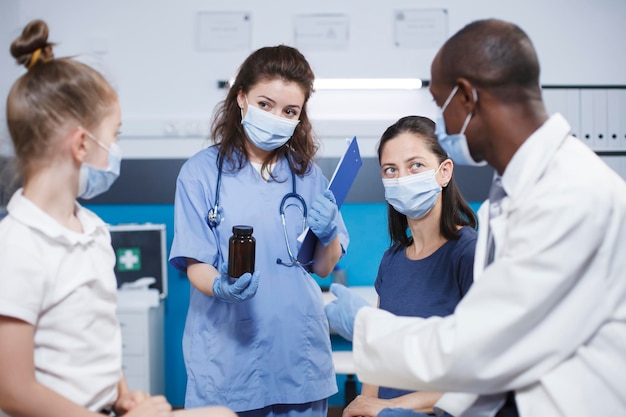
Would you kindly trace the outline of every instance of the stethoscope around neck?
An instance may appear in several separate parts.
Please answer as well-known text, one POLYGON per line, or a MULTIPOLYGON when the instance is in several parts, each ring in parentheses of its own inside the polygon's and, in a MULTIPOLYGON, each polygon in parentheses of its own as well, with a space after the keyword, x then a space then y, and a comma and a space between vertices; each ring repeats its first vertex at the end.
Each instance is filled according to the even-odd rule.
MULTIPOLYGON (((304 263, 300 262, 294 254, 291 248, 287 232, 285 210, 290 207, 294 207, 301 212, 302 220, 302 231, 306 229, 307 209, 307 205, 304 199, 296 190, 296 182, 295 173, 291 169, 292 183, 292 191, 284 195, 279 206, 279 212, 281 220, 285 242, 290 261, 284 261, 278 257, 275 263, 289 267, 294 266, 306 267, 313 264, 314 260, 304 263)), ((214 229, 220 224, 223 218, 222 209, 219 204, 219 195, 221 184, 223 161, 222 157, 218 155, 218 172, 216 184, 215 199, 215 204, 208 210, 207 221, 209 228, 214 229)))
POLYGON ((216 185, 215 200, 213 207, 209 209, 207 217, 207 222, 208 226, 212 229, 216 228, 222 221, 222 217, 221 210, 219 204, 219 192, 221 184, 222 171, 223 163, 223 158, 218 155, 218 172, 216 185))

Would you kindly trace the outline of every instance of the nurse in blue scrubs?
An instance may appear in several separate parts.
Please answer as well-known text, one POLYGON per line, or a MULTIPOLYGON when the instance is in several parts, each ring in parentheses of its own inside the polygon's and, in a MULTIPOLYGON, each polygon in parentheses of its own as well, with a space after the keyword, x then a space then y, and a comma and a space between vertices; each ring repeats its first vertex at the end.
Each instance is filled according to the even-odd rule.
POLYGON ((225 100, 218 107, 211 131, 214 144, 191 157, 182 167, 177 180, 175 204, 175 233, 170 256, 171 265, 186 273, 191 283, 190 303, 183 338, 183 350, 187 374, 186 408, 217 404, 228 406, 243 416, 306 416, 326 417, 328 397, 337 392, 328 327, 319 286, 309 272, 326 277, 345 251, 349 241, 346 229, 326 179, 313 160, 317 148, 305 106, 312 92, 314 75, 304 56, 294 48, 281 45, 258 49, 243 62, 225 100), (234 279, 227 274, 228 242, 234 225, 251 225, 256 242, 256 271, 234 279), (306 225, 318 238, 312 262, 297 262, 298 238, 306 225))

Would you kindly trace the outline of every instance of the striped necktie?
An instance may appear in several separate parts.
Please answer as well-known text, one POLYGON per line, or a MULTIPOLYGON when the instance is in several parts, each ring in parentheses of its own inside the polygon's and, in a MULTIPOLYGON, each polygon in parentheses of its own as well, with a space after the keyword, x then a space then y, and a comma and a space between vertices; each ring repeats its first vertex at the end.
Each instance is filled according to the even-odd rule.
MULTIPOLYGON (((494 219, 502 214, 502 199, 507 195, 502 185, 502 179, 500 176, 496 176, 491 186, 489 194, 489 220, 494 219)), ((509 391, 506 396, 506 399, 504 404, 495 415, 495 417, 516 417, 519 415, 516 405, 514 391, 509 391)), ((493 262, 495 253, 495 244, 491 228, 489 226, 488 235, 488 249, 485 267, 493 262)))
MULTIPOLYGON (((489 218, 490 220, 495 218, 502 214, 502 207, 501 205, 502 199, 507 195, 502 185, 502 179, 500 176, 496 176, 491 186, 489 194, 489 218)), ((492 263, 495 255, 495 244, 491 227, 489 227, 488 234, 487 259, 486 257, 485 267, 492 263)))

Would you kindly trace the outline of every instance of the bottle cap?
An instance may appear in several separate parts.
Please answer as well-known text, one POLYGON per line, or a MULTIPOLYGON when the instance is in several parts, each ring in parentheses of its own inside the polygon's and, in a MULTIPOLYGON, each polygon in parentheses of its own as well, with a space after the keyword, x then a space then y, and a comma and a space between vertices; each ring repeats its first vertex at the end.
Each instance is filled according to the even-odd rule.
POLYGON ((253 228, 252 226, 244 225, 236 225, 232 227, 232 232, 236 234, 252 234, 253 232, 253 228))

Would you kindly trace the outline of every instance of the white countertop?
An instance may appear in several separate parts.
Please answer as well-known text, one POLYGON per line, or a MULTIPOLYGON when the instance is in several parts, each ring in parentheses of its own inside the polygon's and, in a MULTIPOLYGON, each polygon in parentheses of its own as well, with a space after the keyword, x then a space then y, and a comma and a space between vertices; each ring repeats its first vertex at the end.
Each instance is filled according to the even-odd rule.
MULTIPOLYGON (((372 306, 375 307, 378 305, 378 295, 374 287, 375 286, 348 286, 347 288, 357 294, 369 301, 372 306)), ((325 305, 336 299, 335 295, 328 291, 322 292, 323 301, 325 305)))
POLYGON ((118 289, 117 295, 118 299, 117 303, 118 305, 118 311, 130 311, 137 310, 142 311, 146 309, 159 306, 160 300, 159 291, 151 288, 149 289, 118 289))

